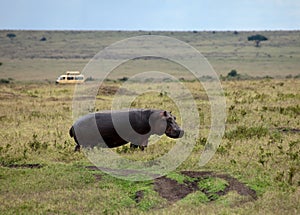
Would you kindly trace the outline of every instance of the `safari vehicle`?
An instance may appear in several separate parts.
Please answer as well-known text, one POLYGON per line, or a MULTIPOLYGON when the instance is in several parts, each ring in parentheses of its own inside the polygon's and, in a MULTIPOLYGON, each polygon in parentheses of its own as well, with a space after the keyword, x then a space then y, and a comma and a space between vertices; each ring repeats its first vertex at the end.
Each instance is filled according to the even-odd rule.
POLYGON ((67 84, 71 83, 69 84, 83 83, 85 80, 84 75, 80 74, 80 72, 78 71, 67 71, 66 74, 60 75, 56 81, 56 84, 67 84))

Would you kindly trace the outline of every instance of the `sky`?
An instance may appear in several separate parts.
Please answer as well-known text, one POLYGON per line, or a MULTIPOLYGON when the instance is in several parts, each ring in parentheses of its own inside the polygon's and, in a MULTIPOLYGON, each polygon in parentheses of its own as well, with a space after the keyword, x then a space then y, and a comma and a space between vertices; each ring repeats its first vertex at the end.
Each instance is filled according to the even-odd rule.
POLYGON ((106 0, 10 0, 2 0, 0 10, 0 29, 35 30, 166 30, 170 31, 201 30, 295 30, 300 30, 300 0, 106 0))

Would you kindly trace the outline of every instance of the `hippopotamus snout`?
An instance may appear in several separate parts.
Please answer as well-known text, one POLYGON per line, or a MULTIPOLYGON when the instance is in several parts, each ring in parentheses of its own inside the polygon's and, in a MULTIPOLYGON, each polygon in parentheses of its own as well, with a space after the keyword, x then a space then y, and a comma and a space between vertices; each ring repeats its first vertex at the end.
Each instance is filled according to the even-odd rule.
POLYGON ((180 130, 179 133, 178 138, 179 138, 183 137, 184 133, 184 130, 180 130))
POLYGON ((184 130, 180 129, 178 130, 172 130, 165 133, 168 137, 173 138, 181 138, 184 134, 184 130))

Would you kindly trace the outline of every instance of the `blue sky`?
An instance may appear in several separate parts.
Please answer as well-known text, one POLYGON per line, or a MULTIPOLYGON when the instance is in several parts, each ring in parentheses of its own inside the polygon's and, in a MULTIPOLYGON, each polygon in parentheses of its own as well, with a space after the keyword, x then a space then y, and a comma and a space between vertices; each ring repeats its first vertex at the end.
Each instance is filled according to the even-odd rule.
POLYGON ((44 30, 300 30, 300 0, 187 0, 109 0, 107 1, 99 0, 5 0, 1 2, 0 13, 0 29, 44 30))

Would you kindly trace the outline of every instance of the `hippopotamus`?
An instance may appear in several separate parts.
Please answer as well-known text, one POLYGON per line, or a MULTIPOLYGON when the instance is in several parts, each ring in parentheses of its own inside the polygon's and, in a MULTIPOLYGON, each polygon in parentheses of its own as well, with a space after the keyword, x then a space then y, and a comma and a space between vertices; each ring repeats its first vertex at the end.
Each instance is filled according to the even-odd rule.
POLYGON ((85 148, 92 148, 96 146, 103 147, 112 148, 121 146, 130 142, 130 148, 139 148, 143 151, 148 144, 148 139, 152 134, 161 135, 165 134, 171 138, 181 138, 184 134, 184 130, 180 128, 176 122, 176 117, 169 112, 164 110, 146 109, 126 109, 128 110, 112 111, 102 111, 88 114, 78 119, 72 126, 69 131, 70 136, 73 137, 76 143, 75 151, 79 151, 81 146, 85 148))

